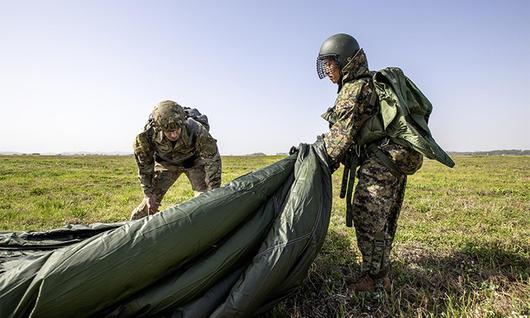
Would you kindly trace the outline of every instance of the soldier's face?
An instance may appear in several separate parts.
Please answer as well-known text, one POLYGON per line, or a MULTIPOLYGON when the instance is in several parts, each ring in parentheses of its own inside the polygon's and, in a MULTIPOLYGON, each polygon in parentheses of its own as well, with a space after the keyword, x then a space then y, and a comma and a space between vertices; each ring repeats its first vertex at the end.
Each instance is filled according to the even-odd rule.
POLYGON ((334 84, 337 84, 340 78, 340 69, 338 64, 335 59, 331 58, 328 58, 324 60, 324 71, 326 74, 334 84))
POLYGON ((181 131, 180 127, 175 130, 168 131, 164 130, 163 132, 166 138, 171 141, 176 141, 180 135, 181 131))

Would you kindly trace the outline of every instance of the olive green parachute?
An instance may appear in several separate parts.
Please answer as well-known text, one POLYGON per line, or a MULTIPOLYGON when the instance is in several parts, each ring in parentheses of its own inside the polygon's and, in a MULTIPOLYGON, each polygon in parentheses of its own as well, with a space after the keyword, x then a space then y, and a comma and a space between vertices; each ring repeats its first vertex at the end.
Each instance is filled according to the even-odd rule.
POLYGON ((154 317, 247 317, 271 308, 272 304, 296 291, 321 247, 328 229, 331 206, 331 177, 322 142, 318 141, 313 145, 301 145, 298 153, 262 169, 238 178, 222 188, 216 189, 154 215, 139 220, 122 223, 71 226, 47 232, 29 233, 0 233, 0 317, 154 317))
POLYGON ((406 77, 401 69, 394 67, 388 67, 375 73, 373 77, 375 86, 380 102, 382 123, 387 136, 397 143, 403 144, 412 148, 426 156, 427 158, 436 160, 449 167, 453 167, 455 164, 448 154, 437 144, 432 135, 428 126, 428 121, 432 111, 432 105, 427 98, 408 77, 406 77))

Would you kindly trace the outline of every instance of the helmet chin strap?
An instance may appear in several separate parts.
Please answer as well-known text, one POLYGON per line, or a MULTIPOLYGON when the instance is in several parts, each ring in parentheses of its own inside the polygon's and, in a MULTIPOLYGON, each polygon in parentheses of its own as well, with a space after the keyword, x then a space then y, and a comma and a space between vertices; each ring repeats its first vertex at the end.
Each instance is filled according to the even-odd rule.
POLYGON ((342 88, 343 84, 343 80, 342 82, 343 76, 341 71, 341 75, 337 83, 338 87, 337 93, 339 93, 342 88))
POLYGON ((362 48, 358 48, 360 49, 358 50, 357 51, 352 57, 349 57, 345 60, 347 60, 347 64, 342 67, 341 70, 341 77, 342 75, 342 69, 349 65, 352 61, 354 61, 357 56, 362 50, 362 48))

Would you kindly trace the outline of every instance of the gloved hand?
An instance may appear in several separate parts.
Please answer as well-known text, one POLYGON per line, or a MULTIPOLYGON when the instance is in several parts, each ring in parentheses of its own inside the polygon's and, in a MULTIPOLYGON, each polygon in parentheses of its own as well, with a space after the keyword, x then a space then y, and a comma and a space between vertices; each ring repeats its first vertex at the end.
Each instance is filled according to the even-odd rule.
POLYGON ((322 142, 324 145, 324 147, 326 155, 326 161, 329 169, 332 174, 340 167, 340 162, 336 162, 333 160, 331 158, 328 153, 326 148, 325 147, 324 139, 324 135, 319 135, 321 136, 317 136, 317 142, 322 142))
POLYGON ((289 155, 292 155, 298 152, 299 152, 299 148, 295 146, 292 146, 289 151, 289 155))
POLYGON ((159 204, 156 199, 154 194, 148 194, 150 195, 146 195, 144 199, 146 203, 148 211, 148 215, 151 215, 157 212, 158 212, 159 204))
POLYGON ((328 166, 332 174, 340 167, 340 163, 338 162, 332 163, 334 162, 330 162, 329 164, 328 162, 328 166))

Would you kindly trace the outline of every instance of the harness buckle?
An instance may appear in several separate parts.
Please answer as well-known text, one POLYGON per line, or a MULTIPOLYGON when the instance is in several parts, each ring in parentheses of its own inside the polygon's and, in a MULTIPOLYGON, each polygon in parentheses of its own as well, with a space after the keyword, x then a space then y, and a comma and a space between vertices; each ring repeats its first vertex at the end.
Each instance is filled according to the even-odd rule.
POLYGON ((384 141, 377 147, 379 148, 387 146, 389 144, 390 140, 390 139, 386 137, 382 140, 384 141))

